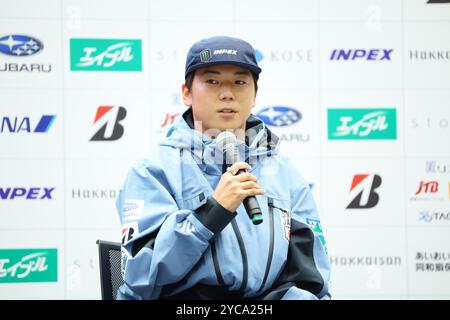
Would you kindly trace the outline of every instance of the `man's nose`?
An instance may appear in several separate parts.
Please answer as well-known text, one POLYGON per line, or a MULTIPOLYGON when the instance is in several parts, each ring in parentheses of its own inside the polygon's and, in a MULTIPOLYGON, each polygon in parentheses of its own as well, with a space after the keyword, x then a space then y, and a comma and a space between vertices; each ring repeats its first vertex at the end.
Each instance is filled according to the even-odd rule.
POLYGON ((222 85, 219 95, 219 99, 225 101, 231 101, 235 100, 234 94, 233 93, 228 85, 224 85, 223 87, 222 85))

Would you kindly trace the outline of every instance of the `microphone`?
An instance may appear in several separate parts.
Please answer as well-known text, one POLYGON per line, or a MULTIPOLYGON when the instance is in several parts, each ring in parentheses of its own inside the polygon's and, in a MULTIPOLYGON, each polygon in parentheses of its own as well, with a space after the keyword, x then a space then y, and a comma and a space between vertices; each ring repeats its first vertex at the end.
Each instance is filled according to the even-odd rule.
MULTIPOLYGON (((224 155, 226 159, 227 164, 232 164, 243 161, 239 152, 236 146, 236 136, 231 132, 227 131, 223 131, 217 136, 216 140, 216 144, 218 148, 224 155)), ((249 196, 243 200, 243 204, 250 219, 255 226, 263 222, 262 213, 261 209, 257 200, 255 196, 249 196)), ((236 173, 239 174, 245 172, 245 169, 241 169, 236 173)))

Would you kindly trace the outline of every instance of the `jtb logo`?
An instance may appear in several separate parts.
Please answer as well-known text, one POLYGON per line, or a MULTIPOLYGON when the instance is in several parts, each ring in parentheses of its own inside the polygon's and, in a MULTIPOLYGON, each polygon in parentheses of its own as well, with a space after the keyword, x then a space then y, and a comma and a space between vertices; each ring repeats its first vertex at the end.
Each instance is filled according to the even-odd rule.
POLYGON ((363 49, 334 49, 331 54, 330 60, 346 60, 346 61, 350 60, 354 61, 355 60, 361 60, 376 61, 387 60, 391 61, 391 55, 394 49, 367 49, 369 50, 363 49))
POLYGON ((429 182, 420 181, 420 184, 418 189, 415 193, 415 195, 418 195, 420 193, 437 193, 438 191, 439 185, 438 181, 427 181, 429 182))
POLYGON ((28 200, 33 200, 52 199, 52 193, 56 187, 50 188, 43 188, 37 187, 29 188, 20 188, 22 187, 10 188, 11 187, 6 188, 0 187, 0 199, 4 200, 9 199, 11 200, 15 198, 24 198, 28 200))
POLYGON ((0 130, 1 133, 5 132, 16 133, 22 132, 35 133, 47 133, 55 119, 56 115, 43 115, 34 129, 32 129, 31 122, 29 117, 17 118, 19 117, 3 117, 2 120, 0 130))
POLYGON ((102 106, 98 107, 94 121, 95 127, 101 126, 96 132, 90 140, 91 141, 112 141, 120 139, 124 133, 124 128, 119 122, 125 118, 127 113, 125 108, 120 106, 119 107, 109 106, 102 106))
POLYGON ((382 181, 381 176, 374 174, 358 174, 353 177, 353 179, 350 190, 351 194, 357 193, 357 194, 350 203, 347 207, 347 209, 365 209, 372 208, 376 206, 379 200, 379 195, 374 190, 381 186, 382 181))

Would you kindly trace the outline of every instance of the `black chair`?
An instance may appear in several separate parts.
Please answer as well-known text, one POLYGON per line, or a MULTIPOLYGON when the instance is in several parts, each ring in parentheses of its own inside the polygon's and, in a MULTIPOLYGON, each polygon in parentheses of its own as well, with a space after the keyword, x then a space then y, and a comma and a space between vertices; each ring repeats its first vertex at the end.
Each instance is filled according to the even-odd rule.
POLYGON ((117 290, 124 282, 121 271, 121 244, 119 243, 101 240, 97 240, 97 244, 99 249, 99 260, 100 274, 101 288, 102 300, 115 300, 117 295, 117 290))

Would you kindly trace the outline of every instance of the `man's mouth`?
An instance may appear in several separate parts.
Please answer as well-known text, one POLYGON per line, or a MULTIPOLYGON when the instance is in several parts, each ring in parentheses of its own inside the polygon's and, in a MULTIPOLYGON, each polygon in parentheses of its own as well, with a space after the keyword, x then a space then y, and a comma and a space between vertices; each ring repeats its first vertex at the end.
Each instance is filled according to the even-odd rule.
POLYGON ((237 112, 233 109, 228 108, 225 108, 221 109, 217 112, 222 113, 235 113, 237 112))

